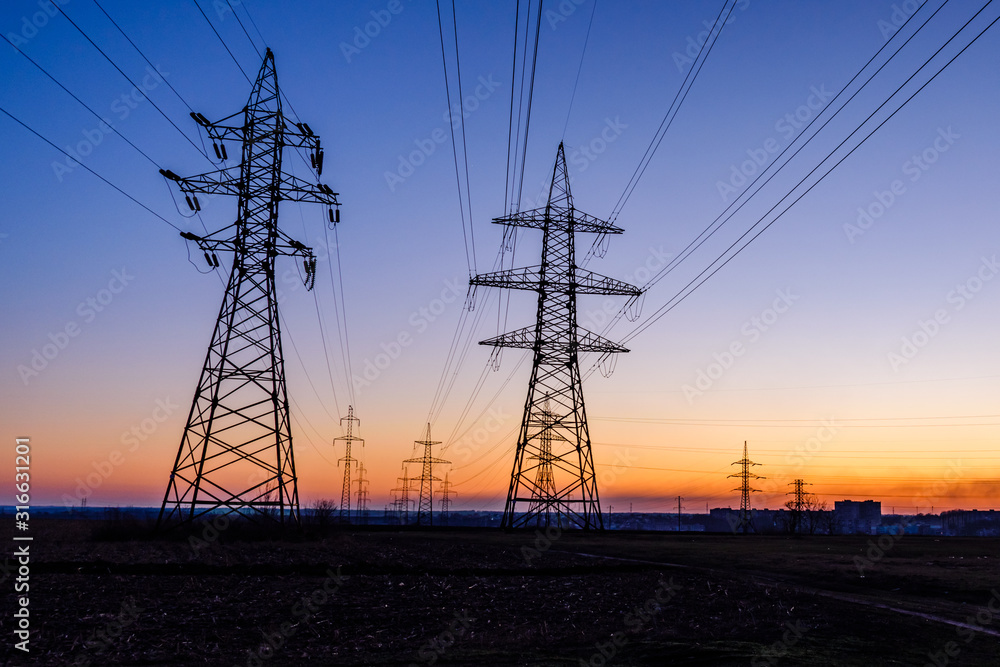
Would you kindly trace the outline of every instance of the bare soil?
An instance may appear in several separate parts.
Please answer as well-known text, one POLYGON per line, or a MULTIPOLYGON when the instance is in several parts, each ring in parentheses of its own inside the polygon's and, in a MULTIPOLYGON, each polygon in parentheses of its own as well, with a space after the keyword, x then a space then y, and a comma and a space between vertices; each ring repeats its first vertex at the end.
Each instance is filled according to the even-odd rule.
MULTIPOLYGON (((310 527, 299 533, 259 533, 235 525, 217 533, 198 530, 194 544, 185 536, 151 537, 142 526, 92 520, 33 520, 30 574, 31 653, 14 650, 11 619, 15 606, 13 574, 4 579, 2 660, 11 665, 594 665, 936 665, 1000 665, 1000 541, 993 539, 904 537, 882 549, 869 537, 821 537, 803 538, 609 532, 604 534, 513 532, 479 529, 414 530, 310 527)), ((6 526, 0 538, 13 545, 6 526)))

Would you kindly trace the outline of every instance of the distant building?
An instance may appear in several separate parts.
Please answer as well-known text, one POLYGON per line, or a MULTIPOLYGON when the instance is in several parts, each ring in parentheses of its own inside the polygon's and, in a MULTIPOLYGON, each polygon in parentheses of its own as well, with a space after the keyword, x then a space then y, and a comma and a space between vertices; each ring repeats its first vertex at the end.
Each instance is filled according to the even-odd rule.
POLYGON ((954 536, 972 536, 993 537, 1000 536, 1000 513, 990 510, 986 511, 972 510, 954 510, 941 513, 943 534, 954 536))
POLYGON ((843 534, 874 534, 877 527, 881 525, 881 502, 872 500, 858 501, 844 500, 835 502, 835 515, 838 531, 843 534))

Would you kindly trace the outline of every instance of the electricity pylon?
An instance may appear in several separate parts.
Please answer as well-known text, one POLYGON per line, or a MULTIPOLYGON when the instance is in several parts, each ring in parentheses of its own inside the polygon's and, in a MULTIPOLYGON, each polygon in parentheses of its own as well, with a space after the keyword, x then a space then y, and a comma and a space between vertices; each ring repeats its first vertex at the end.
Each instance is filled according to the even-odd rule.
POLYGON ((803 510, 807 503, 805 497, 809 494, 805 491, 804 486, 812 484, 805 483, 803 479, 796 479, 789 484, 795 488, 785 495, 793 495, 794 499, 791 501, 792 517, 792 533, 798 533, 801 527, 801 523, 803 515, 803 510))
POLYGON ((440 491, 441 498, 440 505, 443 525, 448 525, 451 500, 451 496, 456 495, 458 493, 452 490, 452 484, 449 480, 448 474, 446 471, 444 479, 441 484, 440 491))
POLYGON ((306 149, 318 176, 322 172, 323 154, 319 139, 305 123, 290 128, 283 113, 272 51, 268 49, 245 109, 213 123, 200 114, 191 113, 211 139, 221 163, 228 159, 224 141, 239 141, 242 146, 240 163, 193 177, 181 177, 166 169, 161 174, 177 183, 193 211, 202 209, 196 194, 229 195, 238 197, 237 222, 205 237, 183 231, 182 238, 196 242, 212 267, 219 267, 218 251, 233 252, 233 266, 158 519, 158 525, 189 522, 218 509, 254 520, 268 519, 299 524, 300 514, 275 285, 275 257, 283 254, 302 258, 307 288, 313 287, 316 261, 311 249, 278 229, 278 206, 281 201, 316 202, 329 207, 331 221, 338 220, 333 207, 339 206, 336 194, 327 185, 304 182, 282 171, 282 158, 285 147, 306 149))
POLYGON ((728 476, 741 479, 741 486, 737 490, 741 491, 741 503, 738 523, 736 527, 745 534, 752 529, 751 514, 751 505, 750 498, 752 493, 760 491, 750 486, 750 480, 755 479, 767 479, 752 472, 750 467, 760 465, 748 459, 747 444, 745 440, 742 459, 731 464, 741 466, 740 472, 728 476))
POLYGON ((577 267, 575 247, 576 234, 583 232, 598 234, 598 242, 609 234, 620 234, 624 230, 574 209, 563 146, 560 142, 546 206, 493 219, 494 224, 539 229, 543 231, 541 263, 532 267, 502 270, 474 277, 470 285, 538 291, 536 324, 479 342, 497 348, 509 347, 533 350, 533 365, 502 524, 503 528, 524 527, 536 523, 540 513, 551 511, 566 517, 571 526, 586 529, 604 529, 583 396, 578 354, 593 351, 606 356, 628 350, 577 325, 577 296, 581 294, 622 295, 637 299, 641 291, 632 285, 577 267), (547 486, 548 476, 538 477, 538 467, 552 463, 554 488, 547 486), (543 452, 543 434, 551 433, 551 453, 543 452), (546 416, 545 402, 550 404, 550 416, 546 416))
POLYGON ((425 453, 419 458, 406 459, 403 463, 421 463, 421 475, 418 479, 420 483, 417 508, 416 525, 433 525, 433 482, 441 480, 433 475, 433 464, 450 464, 450 461, 432 457, 432 445, 442 444, 438 441, 431 441, 431 426, 428 422, 424 440, 415 441, 415 445, 422 445, 425 453))
POLYGON ((563 440, 566 438, 558 434, 553 435, 552 425, 554 420, 547 400, 542 411, 543 423, 547 425, 539 435, 539 453, 530 458, 538 461, 535 484, 540 491, 538 499, 529 511, 534 513, 537 526, 550 526, 552 514, 556 514, 556 525, 562 526, 559 520, 559 506, 551 501, 557 494, 553 473, 552 438, 563 440))
POLYGON ((368 498, 369 493, 368 488, 369 480, 365 477, 366 469, 363 462, 359 464, 357 484, 357 498, 356 517, 359 523, 367 526, 369 513, 368 506, 369 499, 368 498))
POLYGON ((360 428, 360 420, 354 417, 353 406, 349 406, 348 416, 340 420, 342 424, 347 421, 347 432, 345 436, 335 438, 333 442, 341 441, 345 442, 345 456, 338 460, 338 467, 340 462, 345 462, 339 518, 342 523, 350 523, 351 473, 351 463, 358 463, 358 459, 353 458, 351 454, 352 443, 359 442, 364 446, 364 440, 353 435, 353 426, 356 422, 360 428))
POLYGON ((410 485, 410 481, 405 465, 403 467, 403 476, 397 480, 401 482, 401 486, 390 490, 396 495, 393 503, 394 511, 398 512, 399 522, 404 525, 409 523, 408 518, 409 506, 412 501, 409 497, 410 485))

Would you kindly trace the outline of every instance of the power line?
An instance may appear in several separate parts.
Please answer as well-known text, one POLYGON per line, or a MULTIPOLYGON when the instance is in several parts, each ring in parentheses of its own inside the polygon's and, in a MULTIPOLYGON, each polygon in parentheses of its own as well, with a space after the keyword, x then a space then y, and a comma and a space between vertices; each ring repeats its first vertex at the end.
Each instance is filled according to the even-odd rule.
POLYGON ((87 171, 148 212, 157 218, 161 220, 179 232, 183 231, 182 229, 159 214, 92 169, 86 165, 78 161, 61 148, 9 112, 0 105, 0 111, 12 120, 56 150, 72 160, 87 171))
POLYGON ((634 190, 652 158, 673 122, 681 106, 685 100, 715 44, 736 5, 736 0, 725 0, 709 36, 699 49, 696 60, 700 59, 696 67, 692 67, 688 72, 670 105, 661 123, 629 181, 609 217, 609 222, 613 224, 634 190), (728 5, 729 9, 724 20, 722 17, 728 5))
POLYGON ((192 0, 198 10, 204 18, 225 49, 247 81, 249 83, 253 83, 249 77, 224 40, 198 2, 198 0, 192 0))
MULTIPOLYGON (((621 340, 623 345, 645 330, 680 303, 740 253, 780 218, 838 166, 859 148, 909 102, 926 87, 1000 19, 995 19, 924 83, 812 184, 746 242, 727 257, 725 256, 766 219, 769 215, 830 158, 928 64, 990 4, 990 0, 930 57, 846 138, 831 151, 787 194, 780 200, 701 272, 644 322, 621 340), (713 270, 712 266, 721 261, 713 270)), ((593 372, 593 367, 588 371, 588 375, 593 372)))
MULTIPOLYGON (((838 92, 827 106, 811 119, 791 143, 782 150, 772 163, 759 173, 745 190, 731 203, 675 257, 671 260, 643 285, 644 292, 655 285, 675 269, 726 224, 805 148, 863 90, 935 16, 944 7, 944 3, 929 17, 902 43, 835 112, 785 160, 781 161, 784 156, 834 104, 837 100, 898 36, 903 34, 905 28, 924 5, 922 4, 878 50, 838 92), (771 172, 759 187, 754 188, 767 173, 771 172)), ((621 318, 625 312, 622 308, 603 330, 607 333, 621 318)))
POLYGON ((151 163, 159 169, 161 166, 147 154, 122 134, 114 125, 107 121, 102 117, 97 112, 78 97, 39 64, 22 51, 16 46, 4 35, 0 33, 0 37, 9 44, 21 55, 37 68, 65 92, 86 109, 97 119, 107 125, 110 129, 144 157, 151 163))
MULTIPOLYGON (((443 68, 448 109, 449 125, 452 140, 453 158, 455 169, 455 173, 460 209, 460 213, 466 257, 470 278, 474 271, 474 246, 471 252, 466 226, 465 211, 457 150, 457 143, 455 139, 455 134, 453 113, 448 76, 446 54, 444 40, 444 32, 440 8, 440 0, 436 0, 437 15, 443 68)), ((460 94, 459 113, 463 131, 463 151, 465 151, 464 124, 464 109, 460 94)), ((466 185, 468 190, 468 177, 467 154, 465 152, 466 176, 466 185)), ((456 56, 458 51, 458 46, 456 41, 456 56)), ((457 24, 456 26, 456 39, 457 41, 457 24)), ((470 219, 471 217, 471 203, 470 205, 470 219)))
POLYGON ((569 104, 562 134, 562 139, 565 139, 565 135, 567 130, 579 82, 592 28, 597 4, 597 0, 593 0, 592 11, 590 17, 578 68, 569 104))
MULTIPOLYGON (((156 66, 149 60, 143 52, 129 37, 119 25, 100 4, 97 0, 93 0, 95 4, 98 8, 108 19, 150 67, 156 70, 156 66)), ((185 106, 188 108, 189 112, 195 111, 182 95, 174 88, 170 81, 163 77, 163 81, 185 106)))
POLYGON ((193 147, 207 159, 209 159, 207 153, 192 140, 145 92, 142 88, 135 83, 87 34, 86 32, 69 17, 58 3, 53 3, 53 5, 70 23, 134 88, 137 91, 166 119, 168 123, 176 129, 193 147))

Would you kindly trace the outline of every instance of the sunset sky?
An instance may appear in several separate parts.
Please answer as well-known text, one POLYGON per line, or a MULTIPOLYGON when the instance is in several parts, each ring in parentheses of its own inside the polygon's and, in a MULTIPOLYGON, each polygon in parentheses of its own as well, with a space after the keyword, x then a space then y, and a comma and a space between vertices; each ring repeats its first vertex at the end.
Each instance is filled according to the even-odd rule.
MULTIPOLYGON (((639 321, 622 320, 603 335, 628 342, 611 378, 589 373, 584 386, 602 504, 622 511, 674 511, 678 494, 689 512, 740 504, 733 473, 745 440, 762 476, 754 506, 779 508, 797 477, 822 501, 881 499, 884 513, 1000 507, 1000 190, 997 186, 1000 27, 991 28, 739 255, 656 322, 647 320, 781 200, 804 177, 809 187, 1000 14, 991 4, 882 109, 875 110, 982 7, 983 1, 948 3, 859 95, 718 233, 647 291, 639 321), (825 163, 823 159, 874 111, 874 118, 825 163)), ((470 271, 490 271, 503 231, 489 220, 503 215, 515 2, 456 4, 476 264, 466 262, 435 5, 417 0, 279 3, 198 1, 251 80, 260 66, 258 29, 275 55, 279 81, 297 116, 324 138, 326 182, 341 195, 342 223, 330 232, 320 207, 283 203, 281 228, 318 251, 316 292, 303 289, 292 259, 279 258, 280 302, 299 489, 303 504, 340 496, 339 421, 352 403, 360 420, 373 509, 381 511, 429 419, 455 489, 454 509, 502 509, 531 365, 520 350, 505 350, 499 371, 488 370, 490 348, 465 344, 534 322, 535 294, 513 293, 504 325, 495 290, 477 290, 478 330, 462 334, 464 362, 447 367, 444 394, 435 399, 462 312, 470 271)), ((90 505, 160 505, 225 286, 179 233, 1 113, 4 152, 0 252, 5 318, 0 333, 0 419, 12 461, 14 437, 31 437, 34 504, 61 504, 83 492, 90 505)), ((156 165, 186 176, 211 167, 152 104, 200 147, 199 129, 175 92, 213 120, 242 109, 251 87, 193 2, 98 2, 159 70, 158 77, 92 0, 65 0, 63 10, 149 97, 145 100, 79 31, 45 2, 20 0, 0 6, 0 31, 22 50, 3 43, 1 107, 174 225, 200 234, 232 223, 237 203, 226 196, 202 200, 202 219, 192 218, 156 165), (153 161, 111 132, 23 56, 28 56, 106 119, 153 161)), ((918 3, 882 0, 801 3, 741 0, 616 223, 625 230, 588 269, 641 285, 719 216, 765 165, 771 162, 878 51, 918 3)), ((534 207, 550 176, 557 146, 564 140, 576 207, 601 219, 610 216, 686 75, 698 44, 723 2, 544 2, 521 206, 534 207)), ((624 301, 580 296, 580 324, 600 333, 624 301)), ((515 266, 538 263, 541 233, 519 233, 515 266)), ((443 2, 451 91, 457 90, 449 2, 443 2)), ((905 28, 907 36, 942 4, 929 0, 905 28)), ((13 462, 0 476, 11 489, 13 462)), ((892 41, 878 65, 902 43, 892 41)), ((857 89, 872 67, 835 104, 857 89)))

